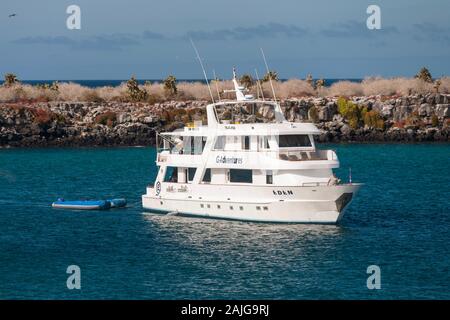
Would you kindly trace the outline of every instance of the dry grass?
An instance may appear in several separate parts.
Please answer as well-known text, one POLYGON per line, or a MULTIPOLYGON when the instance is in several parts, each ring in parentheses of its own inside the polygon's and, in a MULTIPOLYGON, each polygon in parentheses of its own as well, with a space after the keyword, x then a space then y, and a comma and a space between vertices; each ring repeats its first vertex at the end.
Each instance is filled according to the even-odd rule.
POLYGON ((331 85, 331 87, 325 89, 325 95, 328 96, 362 96, 364 93, 364 91, 361 83, 357 83, 348 81, 340 81, 331 85))
POLYGON ((444 77, 439 80, 441 80, 440 91, 442 93, 449 94, 450 92, 450 77, 444 77))
MULTIPOLYGON (((328 87, 324 87, 319 92, 312 87, 304 80, 292 79, 282 82, 273 82, 277 97, 282 99, 312 96, 371 96, 375 95, 388 96, 431 93, 435 91, 434 85, 414 78, 395 78, 387 79, 379 78, 366 78, 360 83, 345 81, 339 81, 328 87)), ((92 102, 109 101, 128 101, 127 87, 126 83, 113 87, 108 86, 95 88, 89 88, 70 82, 58 84, 58 91, 54 90, 25 84, 17 84, 10 87, 0 86, 0 102, 39 101, 88 101, 92 102)), ((139 88, 148 92, 148 102, 154 102, 168 100, 210 100, 210 95, 207 86, 200 82, 177 82, 178 91, 177 95, 169 95, 164 89, 163 83, 147 83, 139 88)), ((233 89, 233 83, 229 80, 210 83, 214 98, 217 99, 217 88, 222 98, 234 98, 234 93, 224 93, 223 90, 233 89)), ((450 93, 450 77, 444 77, 440 79, 441 83, 439 91, 446 94, 450 93)), ((265 98, 272 98, 272 90, 269 82, 262 85, 265 98)), ((258 97, 257 86, 253 84, 248 93, 258 97)))

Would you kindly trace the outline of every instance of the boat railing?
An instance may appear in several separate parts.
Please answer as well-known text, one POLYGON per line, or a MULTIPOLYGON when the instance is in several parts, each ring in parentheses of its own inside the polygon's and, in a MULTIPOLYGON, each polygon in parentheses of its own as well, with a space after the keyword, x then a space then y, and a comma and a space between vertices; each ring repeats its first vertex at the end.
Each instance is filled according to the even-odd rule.
POLYGON ((305 187, 327 186, 329 184, 326 182, 305 182, 300 186, 305 187))
MULTIPOLYGON (((303 150, 288 151, 268 150, 235 150, 239 152, 264 154, 264 155, 286 161, 313 161, 322 160, 334 161, 338 160, 337 156, 334 150, 317 150, 313 151, 303 150)), ((171 152, 171 150, 163 150, 168 152, 163 152, 157 153, 157 162, 164 162, 168 161, 169 157, 174 154, 182 156, 183 155, 189 156, 196 155, 202 155, 200 154, 195 154, 179 152, 171 152)), ((212 151, 229 152, 235 152, 232 150, 214 150, 212 151)))
POLYGON ((304 161, 325 160, 337 160, 337 154, 332 150, 318 150, 312 151, 298 150, 293 151, 285 151, 279 152, 278 157, 279 159, 289 161, 304 161))

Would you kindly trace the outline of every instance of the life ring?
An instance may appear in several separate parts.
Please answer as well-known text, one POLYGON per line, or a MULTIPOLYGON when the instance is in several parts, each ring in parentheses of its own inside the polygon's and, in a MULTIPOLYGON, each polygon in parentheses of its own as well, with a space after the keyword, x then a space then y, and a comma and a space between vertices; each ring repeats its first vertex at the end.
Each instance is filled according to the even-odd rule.
POLYGON ((155 194, 157 196, 160 194, 161 190, 161 183, 159 181, 156 183, 155 194))

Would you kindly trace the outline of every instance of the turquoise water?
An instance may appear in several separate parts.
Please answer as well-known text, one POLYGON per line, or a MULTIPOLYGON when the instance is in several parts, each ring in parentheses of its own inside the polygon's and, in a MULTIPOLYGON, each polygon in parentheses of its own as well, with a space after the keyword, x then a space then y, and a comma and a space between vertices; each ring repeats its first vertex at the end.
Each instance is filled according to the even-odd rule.
POLYGON ((450 298, 450 144, 429 145, 333 145, 341 159, 340 176, 346 181, 348 166, 352 168, 353 181, 366 183, 347 211, 339 226, 259 224, 143 214, 140 204, 140 196, 155 176, 154 148, 73 149, 0 150, 0 298, 61 299, 123 298, 128 299, 246 299, 385 299, 450 298), (50 205, 58 196, 68 199, 126 197, 130 203, 129 208, 98 212, 64 211, 52 209, 50 205), (81 269, 81 290, 68 290, 66 286, 66 267, 77 264, 81 269), (374 264, 381 268, 381 290, 367 290, 367 266, 374 264))

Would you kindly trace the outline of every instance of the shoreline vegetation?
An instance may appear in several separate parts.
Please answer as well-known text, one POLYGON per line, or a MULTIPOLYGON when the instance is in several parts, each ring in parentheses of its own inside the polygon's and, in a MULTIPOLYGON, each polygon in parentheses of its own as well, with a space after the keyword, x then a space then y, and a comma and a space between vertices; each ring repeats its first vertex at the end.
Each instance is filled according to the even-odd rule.
MULTIPOLYGON (((92 146, 154 145, 155 132, 174 130, 194 121, 202 120, 206 124, 205 107, 211 100, 207 85, 200 82, 178 82, 173 75, 158 83, 139 84, 134 77, 118 86, 90 88, 73 83, 57 83, 34 85, 21 83, 14 74, 6 74, 4 83, 0 87, 0 147, 92 146)), ((255 97, 271 99, 272 95, 269 79, 273 80, 276 94, 288 121, 312 121, 325 132, 318 138, 319 142, 393 142, 450 141, 450 76, 433 80, 427 68, 422 68, 414 78, 367 78, 360 82, 340 81, 328 86, 321 79, 314 81, 310 74, 305 80, 297 79, 279 81, 276 71, 268 72, 261 81, 256 81, 249 75, 243 75, 239 80, 255 97)), ((272 117, 271 111, 263 107, 251 116, 244 107, 238 116, 234 115, 233 121, 248 121, 263 122, 272 117)), ((221 99, 234 99, 234 95, 222 92, 233 87, 230 80, 211 80, 211 88, 215 100, 221 92, 221 99)))

